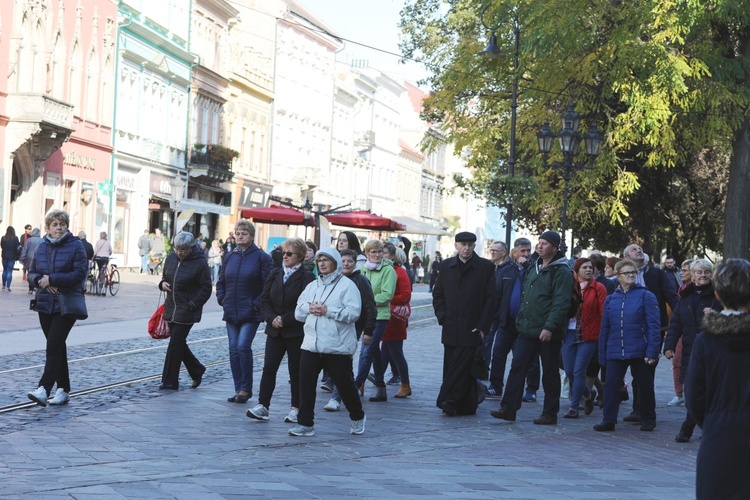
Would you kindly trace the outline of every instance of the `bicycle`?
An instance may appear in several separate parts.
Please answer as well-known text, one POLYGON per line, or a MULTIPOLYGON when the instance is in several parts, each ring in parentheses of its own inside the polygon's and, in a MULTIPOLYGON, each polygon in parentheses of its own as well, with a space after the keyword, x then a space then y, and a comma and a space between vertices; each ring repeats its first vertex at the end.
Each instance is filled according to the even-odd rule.
POLYGON ((98 275, 95 279, 93 276, 93 268, 89 278, 89 285, 90 291, 95 295, 100 295, 105 296, 108 288, 110 295, 114 296, 118 293, 120 285, 120 278, 119 271, 116 264, 104 260, 99 258, 94 258, 94 262, 98 264, 100 262, 103 264, 99 270, 98 275))

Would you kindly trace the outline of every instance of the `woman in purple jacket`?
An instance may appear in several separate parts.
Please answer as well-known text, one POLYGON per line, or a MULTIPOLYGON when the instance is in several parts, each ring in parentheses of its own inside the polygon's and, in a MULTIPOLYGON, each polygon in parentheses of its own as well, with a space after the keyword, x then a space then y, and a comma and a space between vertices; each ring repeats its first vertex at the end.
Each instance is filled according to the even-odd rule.
POLYGON ((228 398, 228 402, 246 403, 252 395, 253 377, 253 358, 252 343, 260 323, 263 319, 260 310, 261 296, 264 284, 273 266, 272 258, 254 244, 255 228, 248 220, 242 219, 235 224, 234 233, 237 245, 233 250, 225 255, 219 271, 219 277, 216 287, 217 298, 224 311, 223 319, 226 323, 229 343, 230 365, 234 381, 235 394, 228 398))

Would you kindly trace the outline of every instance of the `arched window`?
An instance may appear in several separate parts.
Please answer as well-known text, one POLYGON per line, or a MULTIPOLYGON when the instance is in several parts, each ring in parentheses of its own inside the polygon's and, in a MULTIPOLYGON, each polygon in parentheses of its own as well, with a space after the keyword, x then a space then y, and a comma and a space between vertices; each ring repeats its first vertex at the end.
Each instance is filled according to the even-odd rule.
POLYGON ((113 96, 114 98, 113 79, 113 70, 111 56, 107 56, 104 65, 104 70, 102 74, 101 99, 101 104, 102 108, 101 115, 101 119, 100 124, 108 126, 112 126, 113 109, 114 103, 113 96))
POLYGON ((82 52, 79 41, 74 40, 69 67, 69 79, 68 90, 69 88, 68 102, 72 104, 75 108, 74 113, 77 116, 81 116, 82 79, 82 52))
POLYGON ((88 58, 86 70, 86 106, 85 113, 86 117, 89 121, 96 122, 99 116, 99 111, 98 107, 99 99, 99 74, 100 68, 98 56, 94 47, 92 47, 88 58))
POLYGON ((56 35, 53 48, 51 73, 52 79, 50 87, 51 95, 56 98, 61 100, 65 100, 65 42, 59 30, 56 35))

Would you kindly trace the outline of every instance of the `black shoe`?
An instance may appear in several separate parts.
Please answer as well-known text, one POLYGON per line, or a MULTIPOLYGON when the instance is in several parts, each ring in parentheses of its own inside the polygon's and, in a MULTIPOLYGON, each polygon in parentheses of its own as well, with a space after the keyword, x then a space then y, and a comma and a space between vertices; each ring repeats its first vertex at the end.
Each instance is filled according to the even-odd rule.
POLYGON ((691 436, 687 434, 682 431, 681 430, 675 438, 675 441, 679 443, 686 443, 690 441, 691 437, 691 436))
POLYGON ((495 418, 513 422, 516 421, 516 411, 511 411, 507 409, 500 408, 499 410, 495 410, 491 412, 491 416, 495 418))
POLYGON ((159 390, 178 390, 178 386, 174 385, 165 384, 161 384, 159 387, 159 390))
POLYGON ((620 390, 620 402, 628 401, 629 400, 629 396, 627 388, 624 388, 620 390))
POLYGON ((569 409, 567 413, 563 416, 563 418, 570 419, 575 419, 579 418, 579 414, 578 410, 570 409, 569 409))
POLYGON ((655 430, 656 425, 655 422, 645 422, 641 425, 640 429, 641 431, 645 431, 649 432, 655 430))
POLYGON ((643 423, 639 414, 635 412, 631 412, 628 416, 624 417, 623 420, 625 422, 638 424, 643 423))
POLYGON ((599 424, 597 424, 593 426, 593 430, 600 432, 606 432, 615 431, 615 425, 614 423, 606 422, 602 422, 599 424))
POLYGON ((252 393, 248 393, 247 395, 239 395, 235 396, 235 403, 243 404, 248 402, 247 401, 252 397, 252 393))
POLYGON ((193 384, 192 382, 191 388, 194 389, 198 388, 201 385, 203 376, 205 373, 206 369, 204 368, 202 373, 195 379, 193 379, 193 384))
POLYGON ((446 401, 447 402, 441 402, 439 406, 444 413, 449 416, 455 416, 457 412, 457 411, 454 404, 446 401))
POLYGON ((388 398, 387 397, 385 386, 381 387, 376 387, 376 392, 375 396, 369 398, 370 403, 371 402, 387 402, 388 398))
POLYGON ((541 414, 538 418, 533 420, 533 423, 537 425, 557 425, 557 417, 547 414, 541 414))

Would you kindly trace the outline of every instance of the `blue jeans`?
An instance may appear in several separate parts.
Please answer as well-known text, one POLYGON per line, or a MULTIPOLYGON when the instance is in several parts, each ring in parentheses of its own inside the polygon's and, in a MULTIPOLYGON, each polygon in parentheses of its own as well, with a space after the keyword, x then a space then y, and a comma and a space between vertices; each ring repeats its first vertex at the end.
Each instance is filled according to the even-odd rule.
POLYGON ((598 341, 591 341, 579 343, 573 342, 575 336, 574 331, 568 330, 565 337, 562 349, 563 362, 565 373, 571 384, 571 398, 569 408, 579 411, 581 398, 588 395, 589 391, 586 385, 586 371, 592 357, 598 348, 598 341))
POLYGON ((141 256, 141 261, 142 259, 141 266, 141 273, 145 273, 144 274, 148 273, 148 266, 149 256, 150 255, 146 254, 141 256))
POLYGON ((371 344, 366 347, 363 343, 360 353, 357 376, 355 380, 355 384, 358 388, 366 381, 371 366, 373 367, 375 379, 375 385, 378 387, 385 387, 384 378, 384 369, 381 359, 380 343, 388 323, 388 320, 377 320, 373 334, 371 344))
POLYGON ((3 272, 2 273, 2 286, 9 288, 11 284, 12 278, 13 267, 15 262, 15 260, 6 259, 2 259, 3 272))
POLYGON ((233 377, 236 392, 245 391, 252 394, 253 378, 253 358, 252 343, 256 334, 259 324, 257 323, 251 323, 235 324, 228 322, 226 324, 229 343, 229 351, 230 365, 233 377))
POLYGON ((216 264, 215 264, 213 268, 211 269, 212 277, 212 284, 216 284, 218 280, 220 265, 216 264))

